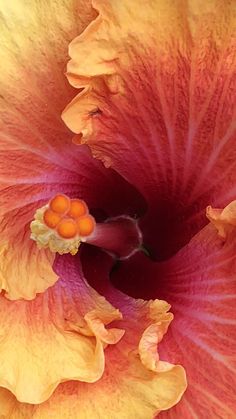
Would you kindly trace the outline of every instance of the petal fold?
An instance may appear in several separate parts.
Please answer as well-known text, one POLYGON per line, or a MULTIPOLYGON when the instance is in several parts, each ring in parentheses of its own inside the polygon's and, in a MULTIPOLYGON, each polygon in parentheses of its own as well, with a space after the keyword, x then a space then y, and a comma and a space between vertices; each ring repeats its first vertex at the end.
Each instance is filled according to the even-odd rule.
MULTIPOLYGON (((167 419, 184 418, 193 419, 197 417, 222 418, 234 418, 236 409, 235 396, 235 381, 236 361, 235 357, 236 333, 236 284, 235 280, 236 262, 236 237, 234 231, 223 242, 214 225, 209 224, 191 239, 188 245, 183 248, 174 256, 166 261, 156 263, 141 253, 124 262, 119 270, 113 272, 112 281, 119 289, 135 298, 142 296, 147 299, 157 297, 170 302, 174 318, 163 340, 158 346, 159 358, 184 365, 188 380, 188 388, 180 403, 168 412, 162 412, 160 416, 167 419)), ((155 338, 152 328, 147 341, 145 348, 152 349, 155 338)))
POLYGON ((206 212, 207 217, 216 228, 220 237, 225 240, 232 232, 235 232, 236 222, 236 201, 232 201, 231 203, 227 205, 224 209, 214 209, 210 206, 207 207, 206 212))
POLYGON ((31 299, 54 284, 58 278, 51 268, 55 257, 45 250, 39 251, 30 239, 30 223, 33 219, 36 209, 44 205, 57 193, 64 193, 73 198, 80 197, 88 202, 89 206, 105 212, 104 216, 123 214, 123 207, 129 207, 132 213, 137 203, 134 189, 112 171, 107 171, 93 159, 87 147, 78 148, 71 142, 71 134, 64 126, 60 118, 61 111, 73 96, 74 92, 65 80, 64 73, 68 44, 96 15, 89 1, 75 0, 34 3, 29 4, 28 0, 17 0, 12 3, 2 3, 0 7, 2 43, 0 69, 0 162, 0 252, 2 256, 0 266, 0 289, 5 290, 9 299, 31 299))
POLYGON ((69 50, 71 58, 68 64, 68 79, 73 86, 85 88, 67 108, 62 116, 67 125, 77 134, 77 142, 88 144, 94 156, 98 158, 108 167, 112 167, 137 188, 147 200, 149 211, 142 225, 146 244, 154 258, 161 260, 171 256, 182 247, 206 224, 205 209, 210 201, 214 207, 222 208, 235 197, 236 190, 235 117, 235 56, 235 9, 233 1, 227 1, 195 2, 174 0, 138 1, 135 8, 132 0, 115 2, 96 0, 94 6, 100 14, 80 36, 74 39, 69 50))
POLYGON ((154 301, 150 306, 150 310, 152 314, 152 318, 156 321, 149 326, 148 326, 143 333, 139 343, 139 352, 140 358, 145 367, 150 370, 156 372, 160 372, 168 370, 173 368, 173 365, 166 362, 160 361, 157 349, 158 345, 161 341, 169 326, 169 325, 173 319, 173 314, 167 312, 171 307, 164 301, 154 301))
MULTIPOLYGON (((178 403, 186 388, 186 378, 184 369, 179 365, 170 364, 163 362, 164 367, 168 364, 169 368, 160 368, 154 371, 142 362, 139 351, 139 344, 144 332, 153 324, 158 325, 158 341, 160 342, 172 318, 168 310, 170 306, 164 301, 157 300, 153 301, 136 300, 123 294, 111 286, 108 275, 113 262, 111 257, 92 247, 87 247, 81 254, 84 272, 91 285, 96 283, 113 307, 116 300, 116 306, 123 315, 123 319, 114 321, 114 327, 109 329, 110 335, 104 334, 104 329, 99 327, 101 322, 97 322, 97 318, 101 319, 99 307, 86 316, 87 320, 92 321, 90 329, 94 329, 94 334, 99 335, 104 342, 117 340, 117 335, 113 333, 114 329, 124 329, 125 333, 122 339, 115 345, 110 345, 105 349, 106 363, 106 368, 100 380, 92 384, 72 381, 60 384, 50 398, 45 402, 33 408, 25 404, 18 404, 14 415, 9 419, 17 419, 19 414, 24 411, 26 419, 45 419, 50 416, 60 419, 98 418, 103 417, 104 419, 117 418, 128 419, 132 418, 143 419, 151 419, 162 410, 168 409, 178 403), (93 260, 93 266, 89 261, 93 260)), ((109 321, 111 312, 107 310, 102 316, 104 326, 109 321)), ((161 347, 162 342, 156 347, 156 351, 161 347)), ((158 361, 159 368, 162 362, 158 361)))
POLYGON ((68 257, 63 256, 56 261, 55 268, 61 278, 56 284, 43 294, 38 296, 32 301, 17 301, 11 302, 1 295, 0 302, 1 311, 0 334, 1 338, 0 355, 2 360, 0 368, 0 386, 7 388, 22 402, 33 403, 41 403, 48 399, 59 384, 64 381, 71 380, 78 380, 91 383, 97 381, 102 375, 104 371, 104 347, 110 344, 115 344, 120 340, 124 333, 121 329, 115 328, 109 329, 109 324, 115 320, 121 319, 121 313, 107 302, 104 297, 99 296, 85 281, 78 258, 68 257))

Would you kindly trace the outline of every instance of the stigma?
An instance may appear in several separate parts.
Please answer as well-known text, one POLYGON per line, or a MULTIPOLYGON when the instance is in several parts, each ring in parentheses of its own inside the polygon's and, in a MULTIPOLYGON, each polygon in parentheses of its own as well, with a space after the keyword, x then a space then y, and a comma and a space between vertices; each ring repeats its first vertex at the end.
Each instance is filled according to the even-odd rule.
POLYGON ((52 198, 48 204, 38 209, 35 214, 30 226, 31 230, 31 239, 35 241, 39 248, 48 248, 53 252, 57 252, 60 254, 70 253, 73 255, 77 254, 81 242, 85 242, 89 236, 93 233, 96 224, 94 219, 89 212, 87 204, 82 199, 70 199, 66 194, 58 194, 52 198))

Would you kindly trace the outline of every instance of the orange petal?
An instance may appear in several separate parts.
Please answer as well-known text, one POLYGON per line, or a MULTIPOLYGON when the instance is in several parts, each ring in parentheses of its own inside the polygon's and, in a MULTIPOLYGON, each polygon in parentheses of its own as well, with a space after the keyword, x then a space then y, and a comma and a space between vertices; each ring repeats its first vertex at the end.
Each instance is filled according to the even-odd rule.
POLYGON ((207 217, 216 228, 218 231, 219 236, 223 239, 225 239, 232 233, 230 232, 236 231, 236 201, 232 201, 231 203, 227 205, 224 209, 214 209, 210 206, 207 207, 206 211, 206 215, 207 217))
MULTIPOLYGON (((68 78, 76 87, 81 73, 85 82, 85 70, 88 71, 86 90, 70 108, 70 115, 66 110, 62 118, 73 131, 79 132, 85 99, 89 103, 90 94, 95 107, 96 97, 100 115, 91 115, 87 121, 91 135, 84 136, 80 141, 88 144, 94 156, 102 160, 105 165, 114 169, 137 188, 146 198, 149 210, 146 218, 142 223, 145 244, 159 260, 174 255, 205 223, 205 209, 209 201, 221 209, 236 196, 235 102, 235 62, 236 58, 235 25, 235 9, 233 1, 191 1, 187 2, 175 0, 137 1, 134 8, 132 0, 118 2, 99 0, 93 2, 99 13, 98 18, 78 37, 71 44, 69 51, 71 59, 68 65, 68 78), (116 87, 114 81, 116 75, 116 87)), ((82 135, 86 130, 87 125, 83 125, 82 135)))
MULTIPOLYGON (((35 406, 34 413, 30 419, 47 419, 50 414, 57 419, 62 419, 101 418, 108 419, 117 417, 126 419, 134 418, 147 419, 153 419, 164 408, 168 409, 173 401, 177 402, 180 397, 180 388, 183 393, 184 387, 185 377, 180 367, 176 366, 171 371, 157 374, 158 375, 144 368, 136 356, 128 363, 117 351, 116 353, 110 353, 110 359, 107 363, 106 372, 100 381, 91 385, 83 383, 68 382, 60 385, 48 401, 39 406, 35 406)), ((19 413, 23 408, 23 406, 18 405, 19 413)), ((24 406, 26 410, 27 407, 30 411, 30 407, 24 406)))
MULTIPOLYGON (((0 67, 0 88, 1 92, 0 119, 1 132, 0 137, 0 199, 1 203, 0 214, 1 227, 0 234, 0 289, 6 290, 8 297, 12 299, 21 298, 30 299, 55 283, 57 276, 52 269, 54 256, 46 251, 39 251, 29 238, 29 224, 37 207, 37 200, 45 199, 50 189, 56 188, 55 182, 60 164, 53 154, 53 147, 60 147, 62 137, 66 143, 68 136, 59 118, 60 112, 65 103, 65 97, 70 98, 70 92, 64 81, 63 71, 66 57, 67 45, 76 33, 85 27, 95 14, 89 2, 83 1, 76 5, 72 0, 55 2, 39 6, 35 3, 28 4, 24 1, 17 0, 12 3, 1 3, 0 10, 3 23, 1 30, 2 43, 0 67), (77 11, 83 8, 82 14, 77 11)), ((62 178, 65 173, 61 167, 62 178)))
POLYGON ((101 377, 104 371, 104 343, 115 344, 120 340, 124 332, 117 328, 106 331, 105 326, 116 320, 122 319, 119 311, 115 309, 86 283, 78 260, 74 257, 65 256, 59 258, 55 266, 56 271, 63 272, 63 276, 56 285, 37 297, 32 301, 19 301, 11 302, 3 296, 0 297, 0 308, 1 312, 0 331, 1 340, 0 351, 2 362, 0 366, 0 386, 7 388, 14 393, 19 401, 30 403, 40 403, 48 399, 59 383, 68 380, 78 380, 86 382, 95 382, 101 377))
POLYGON ((43 250, 39 251, 30 239, 30 223, 33 219, 35 211, 57 193, 68 193, 72 196, 83 196, 93 208, 98 201, 103 208, 117 211, 117 205, 111 197, 116 183, 120 185, 120 196, 123 188, 127 188, 125 182, 109 171, 105 171, 91 156, 88 150, 83 146, 77 154, 77 147, 71 143, 71 134, 65 127, 60 118, 61 111, 72 97, 73 93, 64 76, 68 44, 92 19, 96 14, 87 0, 76 2, 72 0, 64 1, 43 2, 40 6, 34 2, 17 0, 12 2, 2 2, 0 6, 1 18, 3 22, 1 33, 2 44, 0 66, 0 205, 0 251, 2 255, 0 265, 0 289, 7 290, 7 296, 12 299, 19 298, 32 299, 37 294, 55 283, 57 277, 52 269, 53 255, 43 250))
MULTIPOLYGON (((115 301, 124 315, 122 320, 116 322, 113 328, 103 328, 114 318, 115 310, 100 310, 103 306, 102 301, 96 300, 99 304, 95 309, 88 312, 85 317, 89 330, 80 322, 75 323, 78 316, 72 303, 78 294, 75 290, 71 293, 72 300, 63 299, 71 319, 71 329, 88 337, 92 335, 103 341, 105 345, 117 342, 118 330, 124 327, 125 333, 122 339, 117 343, 108 347, 105 351, 106 367, 103 375, 98 382, 91 384, 72 381, 60 384, 48 400, 42 404, 32 407, 26 404, 18 403, 15 409, 16 416, 10 419, 18 419, 17 415, 24 414, 26 419, 46 419, 51 416, 60 419, 75 419, 97 417, 101 417, 105 419, 115 418, 119 411, 119 417, 127 419, 134 417, 139 418, 152 419, 159 411, 169 408, 178 402, 186 388, 186 379, 184 369, 177 365, 159 362, 159 366, 169 366, 155 371, 142 362, 139 352, 139 345, 144 333, 153 324, 160 324, 159 342, 166 331, 172 316, 168 311, 170 307, 166 302, 158 300, 152 301, 135 300, 112 288, 109 283, 108 274, 110 270, 110 257, 101 252, 96 253, 95 248, 89 247, 88 262, 92 258, 94 263, 87 265, 83 259, 83 265, 87 267, 87 274, 90 281, 94 280, 100 284, 103 291, 111 301, 115 301)), ((78 310, 81 314, 81 306, 91 308, 89 301, 83 303, 83 293, 84 287, 79 281, 80 295, 78 299, 78 310)), ((74 276, 72 266, 68 266, 68 275, 72 281, 74 276)), ((64 296, 70 295, 65 292, 72 289, 67 283, 64 296)), ((75 262, 75 258, 66 256, 62 257, 75 262)), ((78 282, 73 282, 76 288, 78 282)), ((67 316, 64 311, 63 318, 67 316)), ((59 288, 59 283, 55 286, 59 288)))
POLYGON ((160 372, 171 369, 172 365, 166 362, 160 361, 157 349, 158 345, 161 341, 169 326, 169 325, 173 319, 173 314, 167 312, 170 307, 167 303, 160 301, 158 304, 154 302, 150 306, 151 316, 155 322, 148 326, 143 333, 139 343, 139 354, 142 362, 146 367, 148 369, 152 371, 160 372))
POLYGON ((122 66, 126 67, 130 60, 128 45, 136 44, 141 48, 139 52, 143 52, 142 45, 153 43, 162 52, 166 49, 160 39, 169 40, 175 27, 175 37, 183 32, 179 24, 183 10, 182 5, 176 3, 172 4, 163 0, 155 2, 145 2, 138 0, 134 9, 132 0, 117 3, 101 0, 94 0, 93 5, 100 14, 86 29, 83 33, 72 41, 69 47, 70 60, 67 67, 67 76, 70 83, 77 88, 86 87, 83 91, 69 104, 63 113, 62 118, 72 131, 83 134, 85 139, 92 133, 93 116, 90 111, 100 105, 99 93, 105 90, 118 91, 121 86, 116 74, 122 66))
MULTIPOLYGON (((125 330, 125 334, 118 344, 109 348, 106 354, 106 369, 102 378, 92 386, 69 383, 59 386, 51 399, 36 411, 36 416, 44 418, 52 408, 54 413, 60 412, 61 416, 69 419, 70 415, 76 419, 85 411, 88 412, 88 417, 94 417, 94 405, 96 405, 96 415, 107 419, 116 415, 118 410, 120 417, 128 418, 136 417, 151 419, 160 410, 169 408, 179 401, 186 387, 186 380, 184 368, 172 364, 159 362, 159 371, 154 371, 142 362, 139 352, 139 345, 145 331, 153 324, 160 323, 159 342, 166 331, 173 316, 168 312, 170 306, 163 301, 158 300, 149 302, 141 300, 135 300, 112 288, 108 279, 106 270, 109 269, 103 259, 108 257, 89 248, 86 261, 93 260, 93 266, 88 266, 83 259, 83 265, 88 267, 87 274, 90 280, 100 284, 101 290, 111 302, 115 301, 123 315, 123 319, 120 323, 125 330)), ((156 354, 158 349, 156 344, 156 354)))
MULTIPOLYGON (((12 393, 11 393, 7 390, 3 388, 0 388, 0 417, 3 419, 10 419, 12 418, 12 414, 14 411, 16 406, 16 410, 18 410, 17 407, 19 404, 12 393)), ((16 419, 17 417, 20 418, 21 414, 18 412, 17 411, 15 418, 16 419)))
POLYGON ((11 228, 1 229, 0 248, 0 289, 6 291, 6 296, 12 300, 23 298, 27 300, 34 298, 37 293, 40 293, 55 283, 58 277, 52 268, 55 256, 49 250, 39 250, 30 238, 29 224, 25 221, 25 217, 21 216, 19 220, 21 224, 16 230, 14 224, 11 228))

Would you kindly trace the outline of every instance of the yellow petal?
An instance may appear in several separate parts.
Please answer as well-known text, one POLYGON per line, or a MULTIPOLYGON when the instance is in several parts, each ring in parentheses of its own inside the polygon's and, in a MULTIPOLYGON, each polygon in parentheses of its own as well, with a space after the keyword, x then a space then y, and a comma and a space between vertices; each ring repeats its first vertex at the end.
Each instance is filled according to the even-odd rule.
MULTIPOLYGON (((159 323, 159 341, 165 332, 173 316, 168 311, 170 306, 166 302, 158 300, 147 302, 140 300, 134 300, 116 291, 111 290, 110 299, 117 299, 118 305, 123 307, 125 318, 116 325, 123 324, 126 333, 123 338, 115 345, 110 346, 105 350, 106 366, 104 373, 100 380, 92 384, 72 381, 60 384, 48 400, 40 405, 32 407, 24 403, 16 403, 14 413, 10 419, 19 419, 24 412, 24 419, 46 419, 50 416, 54 419, 97 419, 101 418, 108 419, 151 419, 162 410, 168 409, 179 401, 186 388, 186 378, 184 369, 180 366, 163 363, 159 361, 159 369, 152 370, 142 359, 139 349, 140 340, 150 325, 159 323)), ((98 300, 98 307, 86 314, 85 318, 90 328, 90 332, 97 330, 94 334, 101 337, 105 341, 100 324, 96 322, 97 318, 103 319, 104 326, 111 320, 116 313, 112 310, 105 310, 101 312, 101 304, 98 300)), ((79 326, 81 334, 83 326, 81 322, 79 326)), ((88 329, 84 335, 89 335, 88 329)))
MULTIPOLYGON (((109 89, 114 82, 114 75, 121 74, 124 69, 128 72, 131 62, 135 68, 137 56, 139 60, 148 55, 152 56, 155 67, 155 74, 150 70, 150 78, 147 82, 155 83, 154 77, 157 77, 161 84, 163 71, 170 78, 169 83, 174 79, 179 57, 186 62, 186 71, 189 71, 188 65, 195 67, 195 58, 200 64, 198 70, 202 77, 204 69, 200 61, 206 60, 216 64, 219 51, 225 48, 225 41, 229 42, 231 30, 235 25, 235 13, 234 2, 213 0, 209 1, 193 1, 183 2, 176 0, 136 1, 134 6, 134 0, 118 1, 94 0, 93 4, 99 15, 86 29, 81 35, 76 37, 71 43, 69 49, 70 60, 67 69, 67 76, 70 83, 76 87, 86 86, 84 93, 89 104, 88 87, 93 86, 90 90, 94 108, 94 95, 97 95, 97 105, 99 106, 102 95, 101 80, 105 81, 109 89), (204 53, 209 55, 208 40, 213 39, 214 45, 210 52, 211 56, 204 57, 204 53)), ((76 100, 66 107, 62 115, 64 121, 73 132, 90 135, 93 130, 96 121, 87 109, 83 115, 84 102, 83 91, 76 100)), ((201 92, 196 86, 195 99, 202 101, 204 96, 208 94, 207 82, 205 87, 201 85, 201 92)), ((169 96, 166 103, 162 103, 164 110, 170 100, 169 96)), ((118 90, 121 90, 121 81, 118 81, 118 90)), ((210 73, 205 75, 211 78, 215 75, 210 73)), ((193 73, 193 88, 195 82, 193 73)))
POLYGON ((235 232, 236 224, 236 201, 233 201, 227 205, 224 209, 214 209, 210 206, 207 207, 206 211, 206 215, 207 217, 210 221, 216 228, 218 231, 218 236, 225 240, 232 232, 235 232))
POLYGON ((0 289, 6 291, 6 295, 9 299, 14 300, 23 298, 29 300, 35 297, 37 293, 40 293, 55 283, 58 277, 53 270, 52 267, 55 256, 47 250, 40 251, 32 241, 28 237, 24 241, 23 235, 13 241, 5 240, 0 240, 0 289))
POLYGON ((94 0, 93 5, 100 14, 85 30, 82 34, 74 39, 71 43, 69 49, 70 60, 67 67, 67 76, 70 83, 76 87, 86 86, 83 92, 68 105, 62 115, 64 121, 73 132, 89 135, 92 131, 92 118, 88 111, 84 109, 84 102, 93 102, 94 108, 94 96, 97 96, 97 106, 99 106, 99 94, 95 95, 101 88, 101 78, 106 81, 106 85, 113 92, 114 84, 119 86, 119 80, 113 76, 129 63, 133 46, 137 46, 140 53, 146 46, 155 45, 155 49, 159 49, 159 53, 162 54, 169 39, 175 30, 175 36, 182 33, 183 7, 180 2, 161 0, 153 2, 138 0, 133 8, 133 0, 115 2, 100 0, 94 0), (80 124, 86 120, 87 128, 80 124))
POLYGON ((57 261, 55 269, 63 275, 56 285, 37 297, 32 301, 9 301, 4 296, 0 296, 0 355, 1 359, 0 368, 0 386, 5 387, 15 394, 19 401, 30 403, 41 403, 48 399, 59 383, 69 380, 80 380, 86 382, 95 382, 101 377, 104 371, 104 347, 108 344, 116 344, 125 333, 117 328, 106 329, 105 326, 116 320, 121 319, 121 313, 113 307, 87 284, 78 261, 74 256, 67 257, 61 256, 57 261))
POLYGON ((158 345, 161 341, 169 326, 169 325, 173 319, 172 313, 168 313, 170 306, 164 301, 155 301, 150 304, 150 316, 155 322, 148 326, 143 333, 139 343, 139 352, 140 358, 144 366, 151 371, 160 372, 172 369, 174 365, 159 360, 158 349, 158 345))

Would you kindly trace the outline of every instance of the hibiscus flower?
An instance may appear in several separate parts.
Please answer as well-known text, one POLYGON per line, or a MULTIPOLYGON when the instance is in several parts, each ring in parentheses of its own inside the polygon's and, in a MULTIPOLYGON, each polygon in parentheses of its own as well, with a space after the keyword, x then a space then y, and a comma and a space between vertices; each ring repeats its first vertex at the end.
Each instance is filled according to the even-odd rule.
POLYGON ((34 2, 21 1, 1 5, 2 28, 1 93, 1 188, 1 245, 0 274, 1 292, 0 353, 0 417, 10 419, 108 418, 150 419, 159 413, 163 419, 235 418, 235 328, 236 286, 235 227, 236 223, 235 180, 234 110, 235 54, 233 2, 216 0, 209 2, 152 0, 93 1, 92 6, 86 1, 34 2), (68 45, 71 40, 66 74, 72 88, 64 76, 68 45))

